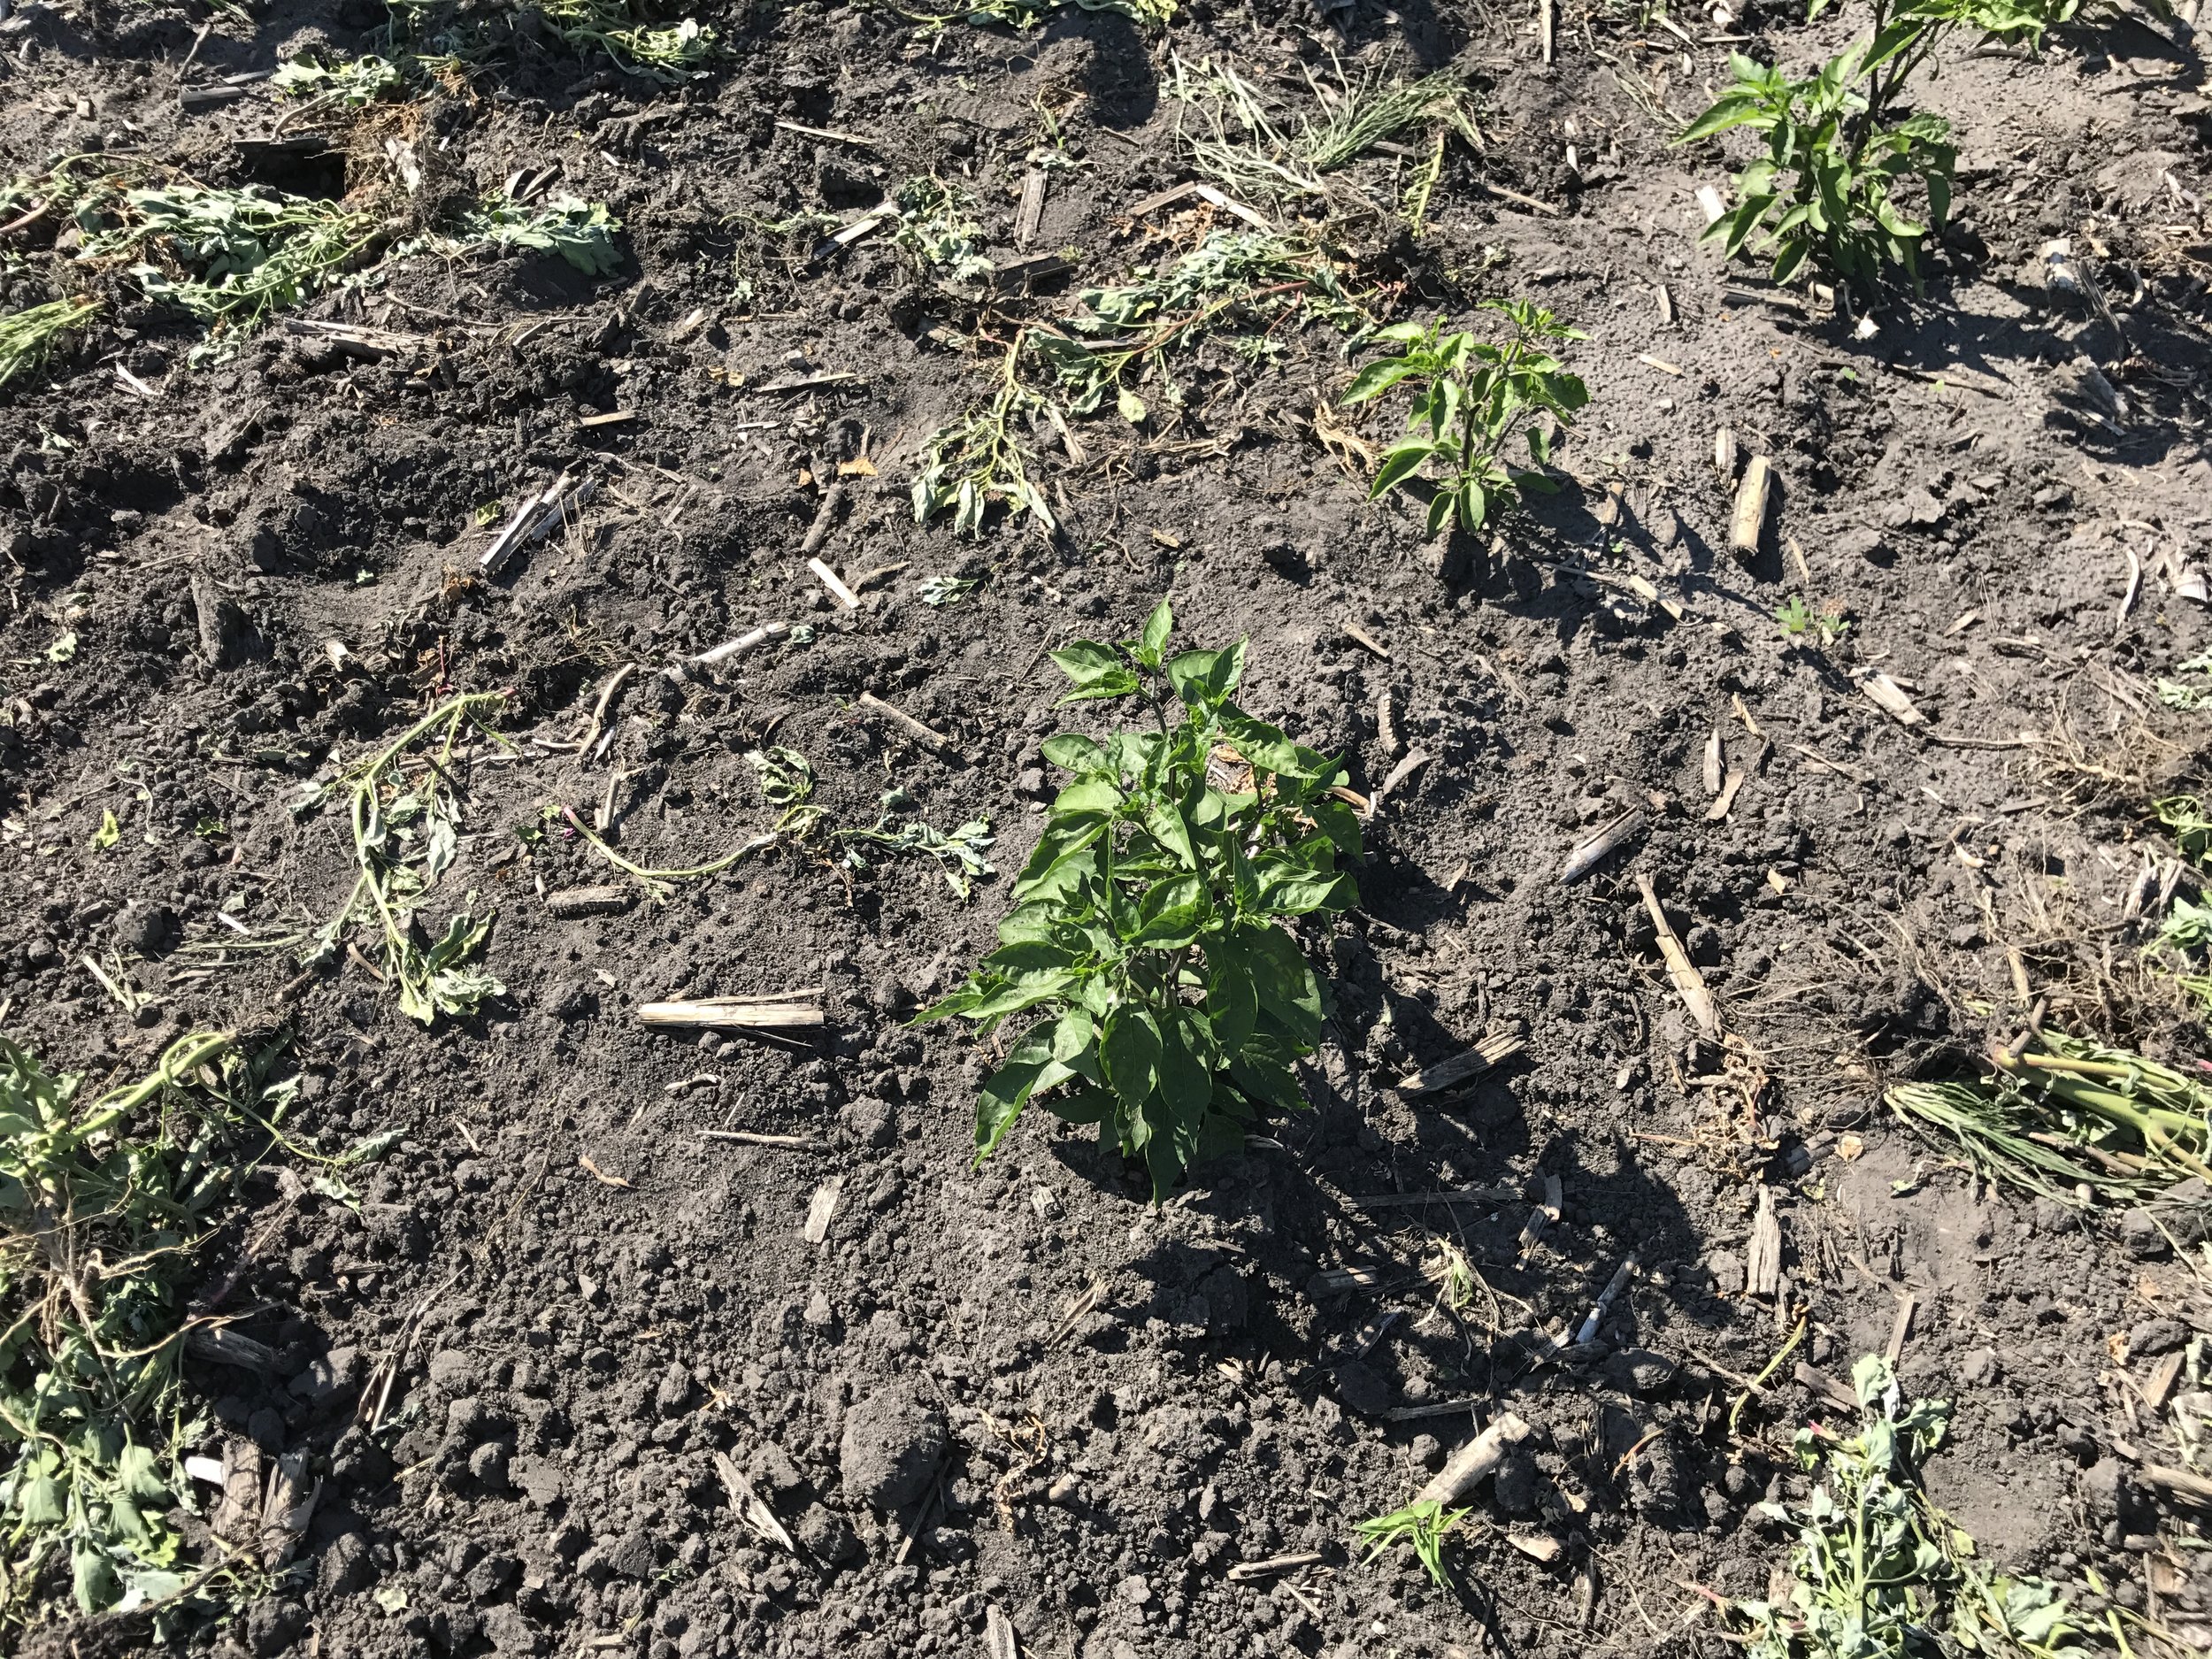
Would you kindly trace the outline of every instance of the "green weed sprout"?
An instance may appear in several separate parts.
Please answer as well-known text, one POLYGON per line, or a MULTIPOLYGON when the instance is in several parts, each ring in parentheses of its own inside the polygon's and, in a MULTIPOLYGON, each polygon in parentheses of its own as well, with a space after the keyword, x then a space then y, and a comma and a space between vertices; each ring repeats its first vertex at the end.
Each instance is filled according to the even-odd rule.
POLYGON ((1441 1557, 1445 1537, 1472 1511, 1469 1509, 1447 1509, 1439 1499, 1417 1500, 1397 1510, 1358 1524, 1354 1529, 1356 1536, 1370 1547, 1366 1560, 1371 1563, 1398 1545, 1409 1546, 1433 1582, 1440 1589, 1450 1590, 1451 1584, 1441 1557))
POLYGON ((588 276, 609 275, 619 268, 623 256, 614 239, 623 227, 603 204, 565 196, 536 209, 503 198, 488 199, 480 209, 463 219, 458 228, 461 240, 505 251, 515 249, 557 253, 572 266, 588 276))
POLYGON ((2194 794, 2177 794, 2154 801, 2152 810, 2159 822, 2173 837, 2180 853, 2198 864, 2212 863, 2212 815, 2208 817, 2203 802, 2194 794))
POLYGON ((1067 732, 1045 741, 1044 757, 1073 778, 1052 803, 1042 837, 1014 887, 1015 907, 998 926, 1000 943, 965 985, 918 1016, 917 1023, 959 1015, 987 1037, 1016 1015, 1033 1020, 978 1093, 974 1127, 978 1162, 993 1152, 1033 1097, 1065 1122, 1096 1126, 1100 1143, 1146 1162, 1157 1202, 1193 1164, 1236 1147, 1261 1110, 1302 1110, 1307 1102, 1293 1065, 1317 1044, 1327 1011, 1323 988, 1282 922, 1302 916, 1339 914, 1357 900, 1352 879, 1337 866, 1362 850, 1358 818, 1333 792, 1344 776, 1340 764, 1300 746, 1232 701, 1245 664, 1245 646, 1168 655, 1172 611, 1163 600, 1134 641, 1074 642, 1051 655, 1073 687, 1065 701, 1139 699, 1153 729, 1118 729, 1102 741, 1067 732))
POLYGON ((1494 512, 1515 506, 1523 490, 1548 492, 1557 487, 1540 471, 1516 468, 1503 458, 1511 438, 1521 435, 1538 469, 1548 465, 1555 430, 1568 427, 1588 399, 1586 385, 1549 352, 1548 342, 1585 338, 1546 310, 1521 301, 1490 301, 1482 308, 1505 316, 1511 326, 1505 341, 1494 344, 1466 330, 1446 334, 1441 326, 1405 323, 1378 331, 1377 341, 1401 348, 1396 355, 1375 359, 1360 371, 1340 401, 1347 404, 1368 402, 1405 381, 1418 389, 1409 412, 1406 435, 1386 453, 1370 491, 1371 501, 1425 475, 1433 488, 1427 517, 1427 534, 1432 538, 1454 523, 1469 534, 1479 529, 1494 512))

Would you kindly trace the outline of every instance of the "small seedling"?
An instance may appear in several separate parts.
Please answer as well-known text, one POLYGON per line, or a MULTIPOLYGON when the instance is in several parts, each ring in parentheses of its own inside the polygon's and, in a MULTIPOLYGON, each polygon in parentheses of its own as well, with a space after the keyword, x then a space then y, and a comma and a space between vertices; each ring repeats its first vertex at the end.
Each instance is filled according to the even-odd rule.
POLYGON ((461 808, 452 771, 455 746, 465 729, 491 733, 482 721, 506 701, 503 692, 465 694, 446 702, 379 752, 341 771, 326 781, 308 785, 292 808, 296 817, 310 817, 333 799, 347 805, 357 880, 344 905, 317 933, 309 963, 334 956, 355 925, 374 925, 380 944, 382 974, 396 987, 401 1011, 427 1026, 440 1015, 471 1017, 490 998, 504 995, 505 987, 480 967, 467 965, 491 934, 493 914, 473 915, 474 893, 441 935, 425 944, 416 915, 457 853, 461 808), (440 748, 411 783, 403 775, 403 763, 419 745, 435 735, 440 748))
POLYGON ((1378 331, 1378 341, 1401 348, 1396 355, 1372 361, 1359 373, 1340 401, 1347 404, 1368 402, 1405 381, 1418 389, 1409 412, 1407 435, 1386 453, 1370 491, 1371 501, 1421 479, 1432 485, 1426 530, 1432 539, 1451 524, 1472 534, 1494 513, 1517 504, 1522 490, 1548 492, 1556 488, 1540 471, 1515 468, 1503 458, 1512 437, 1522 436, 1538 469, 1548 465, 1555 431, 1566 428, 1587 401, 1586 387, 1549 352, 1546 342, 1585 338, 1543 309, 1522 301, 1490 301, 1483 308, 1506 317, 1511 330, 1502 343, 1486 342, 1471 332, 1443 333, 1441 322, 1429 326, 1408 323, 1378 331))
POLYGON ((1787 1571, 1793 1585, 1786 1601, 1740 1601, 1734 1612, 1748 1627, 1750 1659, 1895 1659, 1939 1649, 2059 1659, 2080 1654, 2070 1611, 2055 1586, 2038 1578, 1997 1574, 1976 1558, 1972 1540, 1930 1502, 1921 1483, 1921 1467, 1946 1436, 1950 1409, 1948 1401, 1902 1402, 1887 1362, 1867 1356, 1854 1367, 1853 1381, 1863 1422, 1849 1438, 1821 1427, 1802 1428, 1794 1438, 1800 1466, 1824 1478, 1802 1507, 1762 1502, 1760 1511, 1797 1532, 1787 1571))
POLYGON ((641 20, 624 0, 537 0, 538 9, 554 32, 580 55, 603 50, 620 66, 652 79, 669 82, 697 75, 715 56, 717 32, 688 18, 671 26, 655 26, 641 20))
POLYGON ((1370 1548, 1366 1559, 1370 1563, 1401 1544, 1410 1547, 1437 1587, 1448 1591, 1453 1586, 1441 1557, 1445 1539, 1471 1512, 1469 1509, 1448 1509, 1437 1499, 1416 1500, 1398 1510, 1358 1524, 1354 1529, 1356 1536, 1370 1548))
POLYGON ((99 302, 87 297, 50 302, 0 318, 0 388, 46 361, 63 334, 80 328, 101 310, 99 302))
POLYGON ((1784 634, 1793 639, 1816 631, 1824 645, 1832 645, 1849 630, 1851 625, 1832 601, 1816 611, 1808 606, 1801 595, 1793 595, 1773 613, 1784 634))
POLYGON ((1194 1163, 1238 1145, 1263 1110, 1302 1110, 1307 1102, 1293 1064, 1317 1045, 1327 1011, 1323 990, 1283 920, 1343 911, 1356 900, 1352 880, 1337 862, 1360 854, 1360 826, 1350 807, 1334 795, 1343 768, 1246 713, 1231 700, 1243 672, 1244 646, 1167 655, 1172 613, 1164 600, 1134 641, 1074 642, 1052 655, 1072 687, 1066 701, 1141 699, 1153 730, 1118 729, 1103 741, 1063 733, 1042 745, 1046 759, 1074 779, 1055 799, 1036 849, 1014 887, 1016 907, 998 926, 1001 943, 964 986, 918 1018, 967 1018, 986 1038, 1017 1014, 1035 1018, 978 1094, 975 1132, 978 1162, 995 1148, 1032 1098, 1067 1122, 1096 1125, 1101 1144, 1145 1161, 1159 1201, 1194 1163))

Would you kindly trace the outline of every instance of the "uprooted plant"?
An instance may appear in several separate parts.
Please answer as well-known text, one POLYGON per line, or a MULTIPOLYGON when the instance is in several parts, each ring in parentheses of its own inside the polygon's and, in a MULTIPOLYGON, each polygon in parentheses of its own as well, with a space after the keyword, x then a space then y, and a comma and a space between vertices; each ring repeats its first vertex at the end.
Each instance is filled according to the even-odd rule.
POLYGON ((471 729, 494 737, 484 718, 506 702, 504 692, 459 695, 447 701, 379 751, 304 788, 292 810, 303 818, 334 800, 344 802, 357 879, 345 903, 315 936, 310 964, 334 956, 356 926, 374 927, 380 961, 371 965, 396 989, 402 1012, 426 1025, 441 1015, 468 1017, 506 988, 482 967, 470 964, 491 934, 493 912, 476 915, 473 892, 435 938, 426 933, 419 913, 440 879, 456 860, 463 810, 455 770, 457 743, 471 729), (439 739, 436 754, 415 755, 433 737, 439 739), (419 762, 411 777, 408 761, 419 762))
POLYGON ((1113 645, 1082 640, 1052 654, 1073 687, 1066 701, 1141 699, 1154 729, 1118 729, 1102 741, 1070 733, 1047 740, 1045 757, 1074 779, 1052 803, 1041 840, 1014 887, 1016 906, 999 926, 1000 944, 964 987, 917 1018, 965 1017, 987 1038, 1018 1014, 1033 1020, 979 1090, 974 1123, 978 1162, 996 1148, 1032 1098, 1068 1123, 1096 1125, 1101 1143, 1146 1162, 1157 1200, 1195 1162, 1236 1146, 1262 1110, 1301 1110, 1307 1102, 1293 1065, 1317 1044, 1326 1011, 1323 988, 1283 921, 1347 910, 1357 895, 1338 861, 1360 855, 1358 818, 1338 794, 1343 769, 1242 710, 1232 699, 1243 672, 1244 646, 1167 655, 1172 613, 1163 600, 1136 639, 1113 645))
POLYGON ((0 1037, 0 1453, 10 1461, 0 1482, 0 1630, 15 1629, 40 1616, 48 1585, 63 1582, 82 1614, 158 1604, 171 1612, 217 1607, 257 1585, 258 1563, 219 1556, 197 1567, 173 1514, 195 1509, 180 1459, 202 1431, 186 1419, 177 1362, 187 1334, 218 1319, 188 1314, 180 1299, 191 1267, 250 1163, 259 1136, 281 1113, 292 1087, 266 1078, 274 1050, 248 1055, 225 1033, 194 1033, 169 1046, 151 1076, 91 1095, 76 1075, 51 1073, 27 1049, 0 1037))
POLYGON ((934 35, 961 20, 975 26, 994 22, 1024 31, 1039 26, 1050 13, 1072 6, 1083 11, 1117 13, 1151 28, 1163 28, 1173 19, 1176 8, 1174 0, 976 0, 962 9, 941 12, 912 12, 895 4, 889 9, 917 26, 924 35, 934 35))
POLYGON ((45 361, 62 335, 81 326, 100 311, 99 302, 88 298, 69 298, 41 304, 0 318, 0 387, 45 361))
MULTIPOLYGON (((702 74, 718 50, 717 31, 689 18, 665 23, 627 0, 539 0, 531 7, 549 31, 580 56, 603 52, 620 67, 634 74, 669 83, 702 74)), ((467 0, 390 0, 390 39, 394 49, 411 42, 455 59, 468 60, 487 56, 517 31, 514 8, 476 4, 467 0)))
POLYGON ((1471 534, 1496 512, 1516 505, 1523 490, 1548 492, 1557 487, 1539 470, 1517 468, 1504 458, 1512 438, 1520 435, 1538 469, 1548 465, 1555 432, 1567 428, 1588 399, 1586 385, 1551 354, 1548 342, 1584 338, 1546 310, 1521 301, 1490 301, 1483 307, 1507 319, 1510 331, 1502 342, 1488 342, 1471 331, 1444 332, 1441 325, 1400 324, 1377 332, 1375 339, 1401 349, 1363 367, 1340 401, 1347 405, 1371 401, 1404 381, 1418 388, 1409 411, 1406 435, 1386 452, 1370 490, 1370 500, 1422 480, 1433 487, 1427 512, 1427 534, 1432 538, 1452 524, 1471 534))
MULTIPOLYGON (((2039 42, 2046 28, 2071 14, 2076 0, 1875 0, 1872 34, 1825 61, 1817 73, 1800 79, 1732 52, 1732 83, 1675 141, 1686 145, 1743 127, 1764 134, 1768 153, 1735 177, 1736 204, 1709 227, 1703 239, 1720 242, 1729 258, 1746 250, 1770 258, 1772 280, 1786 283, 1813 261, 1864 295, 1875 289, 1886 264, 1898 265, 1918 287, 1918 250, 1928 232, 1947 220, 1956 156, 1948 120, 1925 111, 1893 120, 1909 80, 1956 27, 1974 28, 1993 40, 2039 42), (1915 195, 1924 208, 1925 224, 1908 216, 1915 195)), ((1812 0, 1809 15, 1818 17, 1829 0, 1812 0)))
MULTIPOLYGON (((1405 83, 1379 70, 1356 85, 1341 81, 1323 119, 1293 119, 1273 111, 1261 92, 1229 65, 1209 58, 1188 65, 1175 58, 1167 89, 1202 129, 1187 132, 1179 113, 1179 131, 1195 166, 1240 197, 1330 210, 1345 193, 1333 188, 1330 178, 1383 143, 1420 128, 1433 128, 1437 156, 1446 133, 1456 130, 1474 142, 1471 95, 1463 80, 1446 70, 1405 83)), ((1435 180, 1432 175, 1421 193, 1421 208, 1435 180)))
POLYGON ((2212 1180, 2212 1077, 2195 1077, 2137 1055, 2047 1029, 2031 1030, 2014 1041, 1991 1045, 1988 1076, 1979 1081, 1912 1082, 1893 1087, 1885 1098, 1902 1119, 1944 1133, 1957 1141, 1975 1166, 1990 1177, 2065 1204, 2079 1205, 2093 1198, 2132 1204, 2193 1175, 2212 1180))
POLYGON ((958 533, 979 534, 991 504, 1003 502, 1012 513, 1026 512, 1048 533, 1056 526, 1031 475, 1035 449, 1023 435, 1041 422, 1058 429, 1068 444, 1067 418, 1095 415, 1110 403, 1133 426, 1153 419, 1146 394, 1165 408, 1180 411, 1189 400, 1176 364, 1202 342, 1216 341, 1248 363, 1280 353, 1285 327, 1302 314, 1350 334, 1369 322, 1327 251, 1272 232, 1214 230, 1172 262, 1136 267, 1125 283, 1084 291, 1077 311, 1056 326, 1033 325, 1018 330, 1001 361, 996 388, 989 403, 927 438, 912 495, 917 523, 951 509, 958 533))
POLYGON ((1892 1659, 1941 1650, 2051 1659, 2079 1654, 2070 1610, 2055 1586, 2040 1578, 1998 1573, 1975 1558, 1973 1540, 1930 1502, 1920 1482, 1921 1465, 1944 1438, 1950 1409, 1947 1401, 1902 1402, 1888 1363, 1878 1356, 1866 1356, 1854 1367, 1853 1382, 1863 1420, 1850 1436, 1816 1425, 1799 1431, 1794 1443, 1801 1469, 1825 1477, 1801 1508, 1766 1502, 1758 1510, 1796 1533, 1788 1569, 1792 1587, 1786 1601, 1741 1601, 1733 1610, 1748 1628, 1750 1659, 1892 1659))

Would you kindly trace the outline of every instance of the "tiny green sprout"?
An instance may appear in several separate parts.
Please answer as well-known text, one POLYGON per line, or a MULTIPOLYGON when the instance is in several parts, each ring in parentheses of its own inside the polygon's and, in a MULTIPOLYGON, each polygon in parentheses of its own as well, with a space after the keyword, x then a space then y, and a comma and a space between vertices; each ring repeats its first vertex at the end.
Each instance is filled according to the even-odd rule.
POLYGON ((1452 1585, 1442 1561, 1444 1538, 1472 1511, 1467 1509, 1447 1509, 1438 1499, 1417 1500, 1397 1510, 1358 1524, 1354 1530, 1357 1537, 1370 1547, 1366 1559, 1370 1563, 1400 1544, 1409 1545, 1431 1578, 1441 1589, 1449 1590, 1452 1585))
POLYGON ((1833 643, 1849 631, 1851 624, 1842 614, 1840 606, 1833 601, 1825 602, 1817 611, 1808 606, 1801 595, 1793 595, 1773 613, 1786 635, 1795 638, 1816 630, 1824 645, 1833 643))
POLYGON ((473 509, 473 517, 476 526, 480 528, 488 526, 499 519, 503 510, 503 501, 497 499, 493 499, 480 503, 473 509))
POLYGON ((58 664, 65 664, 73 661, 77 654, 79 644, 78 634, 73 630, 67 630, 59 634, 47 649, 45 655, 50 661, 58 664))
POLYGON ((1774 612, 1776 619, 1786 634, 1793 638, 1806 634, 1812 626, 1813 614, 1801 595, 1793 595, 1774 612))
POLYGON ((103 812, 101 825, 89 840, 88 846, 92 850, 104 851, 115 846, 119 841, 121 833, 119 820, 112 809, 105 809, 103 812))
POLYGON ((225 822, 211 816, 203 816, 195 822, 191 833, 197 839, 211 841, 227 838, 228 833, 225 822))

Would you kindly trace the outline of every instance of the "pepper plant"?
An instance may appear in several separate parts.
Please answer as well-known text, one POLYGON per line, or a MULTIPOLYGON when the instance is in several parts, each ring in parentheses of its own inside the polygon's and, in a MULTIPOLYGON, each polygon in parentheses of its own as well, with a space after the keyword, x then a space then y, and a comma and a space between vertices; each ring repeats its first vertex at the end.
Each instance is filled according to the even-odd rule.
POLYGON ((978 1162, 995 1149, 1032 1099, 1067 1122, 1096 1125, 1101 1142, 1146 1162, 1157 1201, 1193 1164, 1234 1147, 1263 1110, 1300 1110, 1306 1103, 1293 1064, 1315 1048, 1329 1010, 1325 992, 1284 923, 1300 916, 1342 912, 1357 900, 1354 881, 1339 863, 1361 856, 1359 820, 1340 794, 1344 769, 1240 709, 1233 699, 1245 664, 1245 645, 1167 655, 1172 612, 1163 600, 1136 639, 1112 645, 1083 639, 1052 655, 1072 687, 1064 702, 1131 700, 1149 717, 1150 729, 1118 729, 1103 740, 1062 733, 1043 744, 1044 757, 1072 779, 1053 802, 1041 839, 1014 887, 1015 907, 999 926, 1000 944, 963 987, 919 1014, 917 1023, 960 1015, 987 1039, 1017 1016, 1029 1022, 979 1092, 974 1128, 978 1162))
MULTIPOLYGON (((1870 293, 1887 263, 1901 266, 1918 288, 1917 251, 1927 233, 1947 219, 1956 153, 1948 120, 1925 111, 1891 120, 1909 78, 1955 27, 1972 28, 1991 40, 2039 46, 2045 30, 2072 17, 2080 0, 1875 0, 1872 34, 1826 61, 1816 73, 1801 80, 1732 52, 1732 83, 1676 141, 1688 144, 1742 127, 1764 134, 1767 153, 1736 176, 1736 204, 1709 225, 1702 240, 1720 242, 1729 258, 1747 249, 1771 258, 1771 278, 1786 283, 1812 260, 1845 283, 1870 293), (1925 224, 1909 217, 1900 198, 1914 185, 1925 206, 1925 224)), ((1816 19, 1829 0, 1813 0, 1808 15, 1816 19)))
POLYGON ((1521 433, 1537 468, 1548 465, 1555 431, 1566 427, 1588 400, 1586 384, 1553 355, 1546 342, 1585 338, 1547 310, 1524 301, 1488 301, 1481 308, 1505 316, 1511 332, 1502 342, 1494 343, 1468 330, 1444 334, 1441 325, 1402 324, 1379 330, 1375 339, 1402 348, 1397 355, 1371 361, 1357 374, 1340 400, 1348 405, 1370 401, 1405 380, 1420 388, 1410 408, 1406 435, 1386 452, 1369 493, 1371 501, 1414 480, 1426 466, 1436 490, 1428 505, 1427 534, 1432 539, 1454 521, 1470 534, 1479 529, 1493 511, 1514 506, 1524 488, 1548 494, 1557 487, 1540 471, 1515 468, 1504 459, 1511 438, 1521 433))

